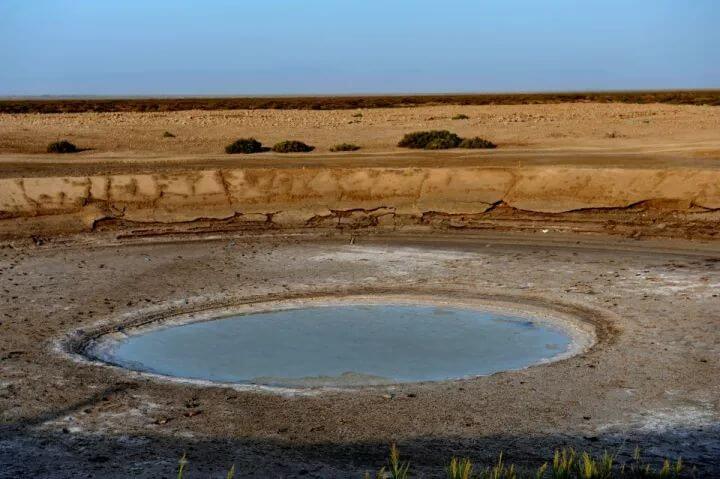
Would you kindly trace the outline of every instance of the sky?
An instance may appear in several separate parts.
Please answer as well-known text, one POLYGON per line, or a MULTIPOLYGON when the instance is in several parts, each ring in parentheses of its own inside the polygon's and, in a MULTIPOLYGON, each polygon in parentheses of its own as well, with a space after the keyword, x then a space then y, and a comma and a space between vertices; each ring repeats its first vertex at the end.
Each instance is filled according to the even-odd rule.
POLYGON ((552 91, 697 88, 720 87, 720 0, 356 0, 0 0, 0 96, 67 95, 232 95, 552 91))

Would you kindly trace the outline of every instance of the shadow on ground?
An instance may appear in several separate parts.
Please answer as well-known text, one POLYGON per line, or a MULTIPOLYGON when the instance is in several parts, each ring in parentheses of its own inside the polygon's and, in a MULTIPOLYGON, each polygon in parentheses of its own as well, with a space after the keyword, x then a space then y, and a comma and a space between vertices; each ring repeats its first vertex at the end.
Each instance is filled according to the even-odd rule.
MULTIPOLYGON (((365 471, 373 471, 385 464, 388 448, 386 443, 366 442, 299 444, 278 440, 172 437, 153 435, 131 437, 49 430, 39 425, 43 422, 67 413, 66 408, 55 415, 45 415, 28 423, 0 426, 0 479, 24 477, 61 478, 93 477, 114 478, 136 477, 147 478, 175 477, 178 459, 185 453, 188 459, 186 478, 224 477, 231 465, 235 464, 238 477, 264 478, 269 477, 362 477, 365 471)), ((681 456, 689 468, 695 468, 694 477, 720 477, 720 424, 707 427, 678 429, 650 433, 636 432, 585 437, 555 434, 519 436, 490 436, 467 438, 428 437, 398 440, 403 458, 411 461, 413 477, 444 477, 443 467, 451 456, 468 456, 478 463, 491 464, 502 450, 506 462, 527 467, 536 467, 552 457, 554 449, 568 446, 601 454, 605 450, 618 454, 619 462, 629 462, 636 446, 641 448, 644 460, 658 467, 664 458, 676 459, 681 456)))

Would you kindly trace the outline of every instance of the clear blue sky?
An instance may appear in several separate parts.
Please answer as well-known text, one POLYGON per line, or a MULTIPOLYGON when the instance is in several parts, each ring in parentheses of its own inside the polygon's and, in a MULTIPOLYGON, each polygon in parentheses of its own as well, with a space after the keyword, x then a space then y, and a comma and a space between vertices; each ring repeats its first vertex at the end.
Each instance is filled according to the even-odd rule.
POLYGON ((0 95, 85 94, 89 95, 276 94, 326 93, 505 91, 689 88, 720 87, 720 0, 433 0, 27 0, 0 0, 0 95))

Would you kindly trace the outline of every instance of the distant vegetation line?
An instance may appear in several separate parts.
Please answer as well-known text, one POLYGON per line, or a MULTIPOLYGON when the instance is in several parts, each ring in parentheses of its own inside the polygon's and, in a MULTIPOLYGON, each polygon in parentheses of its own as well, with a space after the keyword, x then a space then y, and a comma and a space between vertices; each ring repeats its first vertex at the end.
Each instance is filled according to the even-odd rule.
POLYGON ((394 108, 427 105, 512 105, 587 102, 614 103, 660 103, 684 105, 707 105, 720 106, 720 90, 681 90, 675 91, 633 91, 554 93, 463 94, 336 96, 203 98, 146 98, 128 99, 116 98, 80 99, 32 99, 0 100, 0 113, 69 113, 92 112, 153 112, 195 110, 285 109, 322 110, 376 108, 394 108))

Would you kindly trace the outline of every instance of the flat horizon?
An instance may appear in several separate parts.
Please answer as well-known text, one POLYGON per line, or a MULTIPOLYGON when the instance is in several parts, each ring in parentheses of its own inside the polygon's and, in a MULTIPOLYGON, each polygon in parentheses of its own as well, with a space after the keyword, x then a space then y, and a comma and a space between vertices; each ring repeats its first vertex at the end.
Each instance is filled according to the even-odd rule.
POLYGON ((200 99, 275 98, 336 98, 359 97, 396 97, 409 96, 413 97, 432 96, 482 96, 503 95, 507 96, 520 95, 553 95, 594 94, 648 93, 716 92, 720 91, 720 86, 703 88, 691 88, 605 89, 601 90, 591 89, 564 90, 470 91, 426 91, 362 92, 340 93, 311 92, 305 93, 229 94, 112 94, 105 95, 101 94, 49 94, 27 95, 0 95, 0 100, 23 100, 46 99, 60 100, 105 99, 111 100, 154 99, 200 99))

